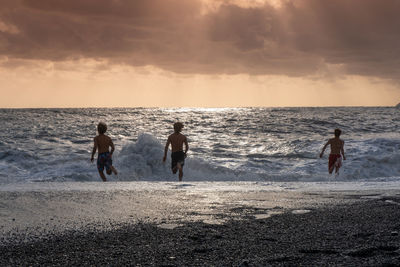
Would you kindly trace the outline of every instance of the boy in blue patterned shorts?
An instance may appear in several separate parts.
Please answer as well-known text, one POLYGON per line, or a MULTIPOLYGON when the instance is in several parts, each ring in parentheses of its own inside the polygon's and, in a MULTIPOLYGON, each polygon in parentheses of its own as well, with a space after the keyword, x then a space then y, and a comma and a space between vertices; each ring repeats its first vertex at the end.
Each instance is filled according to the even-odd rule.
POLYGON ((113 171, 116 176, 118 171, 112 166, 112 155, 115 149, 114 145, 110 137, 105 134, 107 127, 106 123, 100 122, 97 127, 99 135, 94 138, 94 145, 91 158, 91 162, 93 162, 97 148, 98 150, 97 168, 100 176, 104 182, 107 180, 103 172, 106 167, 106 174, 111 175, 113 171), (109 151, 109 147, 111 147, 111 152, 109 151))

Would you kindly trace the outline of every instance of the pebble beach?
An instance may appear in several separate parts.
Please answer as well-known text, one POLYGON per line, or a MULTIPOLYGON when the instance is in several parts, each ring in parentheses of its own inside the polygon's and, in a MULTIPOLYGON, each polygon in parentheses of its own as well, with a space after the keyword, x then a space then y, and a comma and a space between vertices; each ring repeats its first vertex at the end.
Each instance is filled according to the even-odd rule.
POLYGON ((308 188, 298 189, 273 185, 261 186, 256 183, 220 183, 212 185, 199 183, 112 183, 106 184, 94 183, 83 186, 75 184, 56 186, 41 186, 35 189, 21 188, 3 188, 0 192, 0 220, 0 266, 68 266, 86 265, 178 266, 313 266, 317 265, 346 266, 395 266, 400 264, 400 224, 399 220, 400 190, 392 189, 379 189, 349 190, 308 188))

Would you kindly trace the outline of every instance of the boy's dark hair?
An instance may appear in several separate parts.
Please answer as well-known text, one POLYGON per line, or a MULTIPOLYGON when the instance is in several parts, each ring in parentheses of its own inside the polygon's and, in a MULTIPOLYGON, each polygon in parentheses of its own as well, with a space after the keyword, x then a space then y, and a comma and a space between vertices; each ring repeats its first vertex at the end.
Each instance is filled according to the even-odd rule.
POLYGON ((184 126, 181 122, 177 122, 173 124, 174 128, 174 131, 178 133, 181 132, 181 131, 184 126))
POLYGON ((342 131, 339 129, 335 129, 334 133, 335 137, 339 137, 340 136, 342 131))
POLYGON ((107 130, 107 126, 104 122, 100 122, 97 127, 97 129, 100 134, 104 134, 107 130))

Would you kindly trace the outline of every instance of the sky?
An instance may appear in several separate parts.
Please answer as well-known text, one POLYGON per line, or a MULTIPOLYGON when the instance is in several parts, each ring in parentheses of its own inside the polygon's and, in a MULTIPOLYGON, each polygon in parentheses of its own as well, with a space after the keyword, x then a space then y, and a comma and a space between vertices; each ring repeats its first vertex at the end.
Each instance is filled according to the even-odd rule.
POLYGON ((0 0, 0 108, 73 107, 267 107, 290 106, 394 106, 400 101, 400 1, 394 0, 162 0, 0 0))

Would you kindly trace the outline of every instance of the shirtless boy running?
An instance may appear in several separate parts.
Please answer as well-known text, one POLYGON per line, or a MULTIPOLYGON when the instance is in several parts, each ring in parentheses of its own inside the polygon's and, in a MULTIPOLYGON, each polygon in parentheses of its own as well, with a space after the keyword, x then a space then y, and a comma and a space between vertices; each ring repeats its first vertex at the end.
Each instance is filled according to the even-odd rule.
POLYGON ((116 176, 118 171, 112 166, 112 155, 115 149, 114 145, 110 137, 105 134, 107 127, 106 123, 100 122, 97 127, 99 135, 94 138, 94 145, 91 158, 91 162, 93 162, 96 151, 98 148, 98 153, 97 166, 99 174, 103 181, 107 181, 107 180, 103 172, 106 167, 106 172, 109 176, 113 171, 116 176), (111 152, 109 151, 109 147, 111 147, 111 152))
POLYGON ((184 161, 186 157, 186 154, 189 148, 186 136, 180 133, 183 127, 183 123, 178 122, 174 123, 174 133, 169 136, 165 146, 163 161, 164 163, 166 160, 168 150, 170 143, 172 147, 171 160, 171 168, 174 175, 179 169, 179 181, 182 181, 184 161), (183 144, 185 144, 185 151, 183 151, 183 144))
POLYGON ((335 174, 339 174, 339 168, 341 167, 342 163, 342 156, 344 161, 345 160, 346 160, 344 153, 344 141, 339 138, 341 134, 341 130, 336 128, 334 132, 335 136, 335 137, 331 139, 329 139, 327 143, 324 146, 321 153, 320 152, 320 157, 321 159, 324 153, 324 152, 328 145, 330 145, 331 153, 330 151, 328 167, 329 169, 329 173, 332 174, 332 173, 335 168, 335 174))

